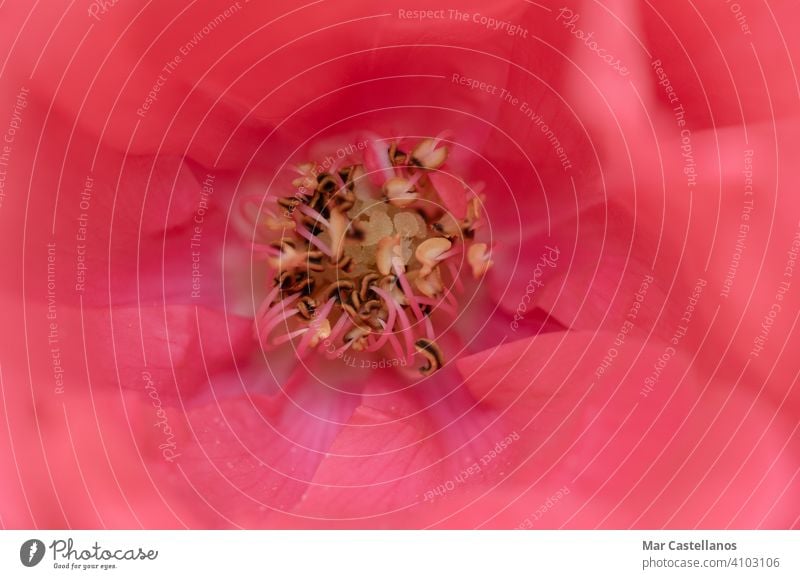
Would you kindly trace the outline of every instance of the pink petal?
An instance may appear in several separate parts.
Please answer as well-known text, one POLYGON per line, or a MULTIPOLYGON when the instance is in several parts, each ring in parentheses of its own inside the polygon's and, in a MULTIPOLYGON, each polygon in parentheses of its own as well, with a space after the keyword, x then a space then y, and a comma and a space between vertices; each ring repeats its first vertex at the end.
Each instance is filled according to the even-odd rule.
POLYGON ((250 394, 224 400, 217 400, 189 411, 187 417, 192 438, 186 440, 181 464, 187 476, 187 483, 199 493, 198 503, 207 501, 207 507, 201 507, 216 526, 271 527, 275 518, 290 511, 301 500, 343 423, 353 410, 352 397, 328 391, 321 385, 312 388, 307 382, 302 389, 295 388, 272 397, 250 394))
POLYGON ((467 206, 467 190, 463 181, 455 176, 445 172, 434 171, 428 175, 437 193, 442 200, 447 210, 451 213, 453 217, 460 220, 466 218, 467 206))
POLYGON ((764 398, 755 398, 744 385, 736 388, 729 401, 690 371, 687 359, 664 343, 628 339, 617 351, 607 368, 603 360, 614 346, 614 334, 552 333, 516 342, 458 362, 472 393, 518 427, 527 458, 509 480, 511 496, 520 500, 482 522, 491 526, 517 526, 527 508, 531 514, 539 507, 537 501, 566 485, 572 496, 535 526, 626 527, 753 525, 785 526, 800 513, 800 504, 782 494, 792 483, 798 465, 790 452, 791 430, 781 419, 769 421, 776 409, 764 398), (667 361, 653 384, 654 366, 665 353, 667 361), (782 504, 785 512, 775 512, 771 505, 782 504))

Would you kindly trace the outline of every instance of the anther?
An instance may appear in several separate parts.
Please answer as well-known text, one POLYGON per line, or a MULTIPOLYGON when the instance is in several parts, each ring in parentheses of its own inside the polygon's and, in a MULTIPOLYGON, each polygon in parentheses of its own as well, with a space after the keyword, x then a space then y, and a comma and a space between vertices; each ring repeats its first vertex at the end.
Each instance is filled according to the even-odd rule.
POLYGON ((477 279, 483 276, 493 263, 487 244, 483 243, 475 243, 469 247, 467 254, 467 259, 472 269, 473 276, 477 279))
POLYGON ((416 201, 418 197, 415 187, 415 183, 408 179, 400 177, 394 177, 386 182, 383 187, 384 192, 389 202, 396 207, 404 208, 416 201))
POLYGON ((376 273, 369 273, 362 278, 361 284, 359 292, 359 296, 362 301, 367 301, 370 296, 375 294, 373 293, 370 288, 371 285, 377 282, 381 279, 380 275, 376 273))
POLYGON ((356 326, 347 332, 344 337, 345 341, 352 344, 352 348, 357 351, 363 351, 368 345, 367 339, 370 333, 369 329, 360 326, 356 326))
POLYGON ((427 169, 439 169, 445 162, 448 155, 448 151, 447 147, 437 147, 439 141, 428 138, 420 142, 415 148, 412 153, 412 158, 415 163, 427 169))
POLYGON ((427 376, 440 369, 443 365, 443 355, 436 343, 428 339, 419 339, 414 344, 417 352, 426 360, 426 364, 419 368, 420 373, 427 376))
POLYGON ((298 301, 297 306, 299 313, 303 318, 307 320, 311 320, 315 316, 316 310, 317 305, 314 299, 309 296, 304 296, 298 301))
POLYGON ((339 280, 332 283, 323 290, 321 296, 321 301, 326 301, 332 298, 339 302, 345 301, 348 294, 354 290, 354 286, 353 282, 346 280, 339 280))
POLYGON ((408 155, 404 152, 398 149, 398 145, 397 142, 393 142, 389 148, 389 157, 391 161, 394 166, 404 166, 409 164, 409 159, 408 155))
POLYGON ((443 290, 443 284, 440 271, 438 267, 435 267, 428 276, 418 275, 414 278, 414 283, 418 290, 428 297, 433 298, 439 297, 443 290))
POLYGON ((452 243, 448 240, 444 238, 430 238, 420 244, 416 249, 415 256, 422 265, 420 272, 422 276, 426 276, 430 274, 432 270, 440 260, 442 255, 451 249, 452 243))
POLYGON ((403 261, 399 235, 387 237, 380 240, 377 247, 376 258, 376 265, 381 274, 385 276, 390 274, 396 266, 404 271, 405 265, 403 261))
POLYGON ((292 213, 295 209, 301 202, 300 200, 294 197, 282 197, 277 200, 277 204, 289 213, 292 213))
POLYGON ((319 175, 317 179, 318 183, 317 186, 317 190, 324 194, 330 194, 337 190, 338 184, 334 178, 328 173, 324 173, 319 175))

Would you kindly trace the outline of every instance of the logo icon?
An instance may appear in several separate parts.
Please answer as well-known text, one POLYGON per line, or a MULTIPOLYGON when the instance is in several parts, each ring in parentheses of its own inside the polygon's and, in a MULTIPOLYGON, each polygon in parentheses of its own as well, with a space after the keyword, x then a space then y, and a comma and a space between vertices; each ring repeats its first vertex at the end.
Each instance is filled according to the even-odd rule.
POLYGON ((27 567, 33 567, 40 563, 44 556, 46 548, 43 542, 37 539, 30 539, 23 543, 20 549, 20 559, 23 565, 27 567))

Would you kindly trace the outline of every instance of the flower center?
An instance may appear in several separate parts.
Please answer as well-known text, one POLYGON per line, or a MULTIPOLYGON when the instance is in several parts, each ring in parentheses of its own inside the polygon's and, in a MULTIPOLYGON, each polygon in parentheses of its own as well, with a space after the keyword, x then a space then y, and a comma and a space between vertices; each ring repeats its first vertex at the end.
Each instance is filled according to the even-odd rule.
POLYGON ((348 156, 325 168, 310 164, 301 165, 289 195, 268 196, 254 215, 256 235, 265 241, 254 243, 254 251, 266 258, 272 284, 255 318, 255 333, 265 351, 292 341, 300 358, 313 348, 330 358, 341 357, 348 349, 368 353, 392 353, 405 363, 415 356, 422 357, 421 373, 427 376, 445 364, 432 319, 439 311, 450 320, 457 316, 458 296, 464 287, 458 276, 464 263, 468 263, 474 277, 480 278, 492 264, 488 244, 475 242, 475 233, 482 224, 480 195, 447 170, 448 150, 440 137, 410 142, 373 140, 360 156, 348 156))

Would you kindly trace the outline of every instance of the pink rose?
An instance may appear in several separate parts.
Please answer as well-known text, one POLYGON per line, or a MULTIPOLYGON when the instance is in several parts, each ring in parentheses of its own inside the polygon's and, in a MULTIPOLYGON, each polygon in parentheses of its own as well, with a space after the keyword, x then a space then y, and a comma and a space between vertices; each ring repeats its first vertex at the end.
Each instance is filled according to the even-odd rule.
POLYGON ((525 2, 368 4, 352 2, 254 4, 244 0, 175 6, 121 2, 5 6, 0 131, 0 201, 3 331, 0 335, 0 393, 2 398, 0 520, 10 528, 795 528, 800 525, 797 360, 792 354, 800 303, 796 278, 800 239, 793 158, 800 91, 792 64, 798 49, 783 28, 798 12, 790 2, 655 7, 624 0, 562 4, 525 2))

